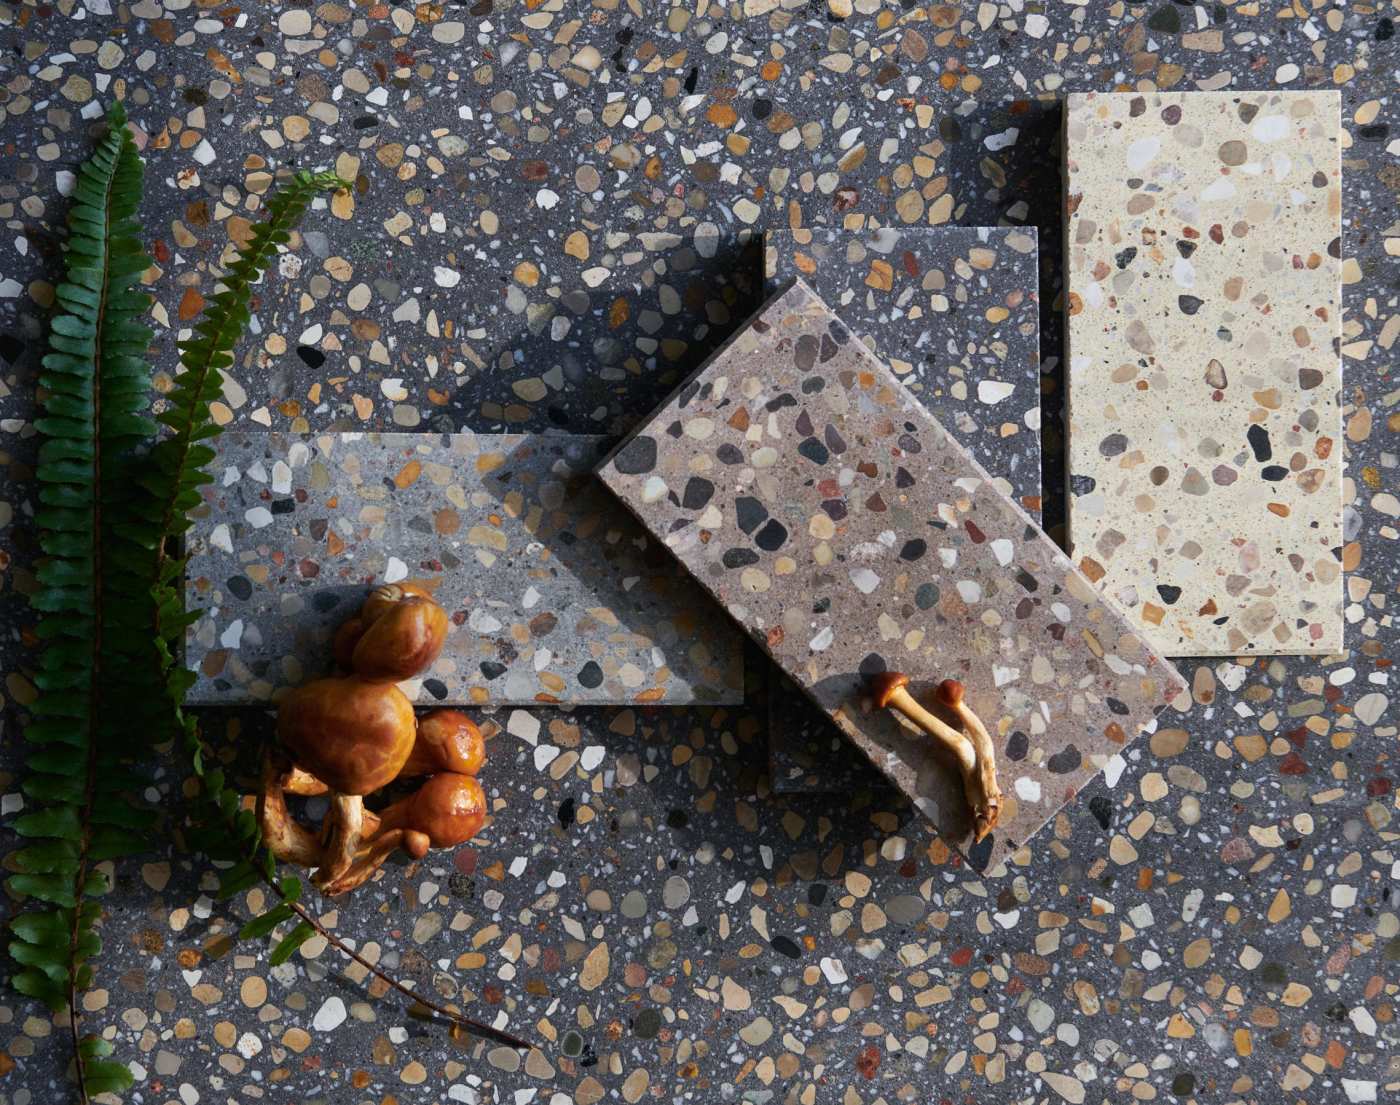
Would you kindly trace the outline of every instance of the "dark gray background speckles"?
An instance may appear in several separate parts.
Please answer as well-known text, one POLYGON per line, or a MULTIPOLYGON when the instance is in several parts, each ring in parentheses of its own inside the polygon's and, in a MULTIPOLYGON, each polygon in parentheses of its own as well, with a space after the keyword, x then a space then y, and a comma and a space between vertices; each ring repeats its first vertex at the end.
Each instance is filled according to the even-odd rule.
MULTIPOLYGON (((744 709, 501 713, 485 782, 504 806, 473 852, 403 869, 328 911, 328 921, 410 977, 495 1011, 545 1046, 517 1067, 489 1049, 463 1048, 341 978, 328 950, 271 971, 257 948, 228 948, 230 916, 208 898, 212 881, 175 829, 185 767, 163 761, 151 785, 172 817, 168 849, 122 868, 86 1022, 140 1067, 145 1100, 490 1101, 529 1091, 554 1105, 601 1100, 957 1100, 1361 1101, 1393 1095, 1396 991, 1394 630, 1387 600, 1396 590, 1395 240, 1395 12, 1376 5, 879 4, 565 5, 192 7, 61 2, 0 10, 7 61, 0 120, 0 522, 7 752, 28 700, 24 593, 32 584, 33 383, 66 210, 57 182, 89 149, 86 105, 119 91, 149 140, 146 208, 159 318, 175 323, 214 290, 218 260, 264 184, 265 162, 340 167, 358 179, 353 218, 315 211, 283 273, 262 288, 258 327, 231 372, 221 416, 243 428, 625 431, 745 316, 761 272, 740 237, 774 226, 1033 224, 1040 231, 1046 521, 1061 520, 1058 130, 1066 91, 1164 87, 1338 87, 1343 94, 1348 631, 1344 658, 1182 665, 1193 695, 997 875, 970 877, 885 790, 778 800, 767 783, 761 698, 744 709), (593 990, 578 985, 580 966, 604 945, 609 971, 593 990)), ((7 992, 0 1000, 0 1100, 12 1105, 59 1100, 63 1040, 48 1016, 7 992)), ((208 716, 209 734, 251 755, 263 719, 208 716)), ((174 335, 162 330, 157 365, 168 372, 174 335)), ((19 791, 13 773, 0 786, 9 813, 19 791)))

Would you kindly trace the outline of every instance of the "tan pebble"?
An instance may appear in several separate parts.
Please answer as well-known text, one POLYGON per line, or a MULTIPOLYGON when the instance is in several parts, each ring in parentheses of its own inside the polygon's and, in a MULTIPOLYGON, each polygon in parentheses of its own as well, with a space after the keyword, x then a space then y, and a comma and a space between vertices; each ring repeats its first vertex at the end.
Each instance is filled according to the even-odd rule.
POLYGON ((408 1063, 400 1074, 400 1079, 403 1083, 411 1085, 419 1085, 426 1081, 428 1073, 425 1067, 419 1062, 415 1060, 408 1063))
POLYGON ((590 245, 587 235, 582 232, 576 230, 567 237, 564 244, 564 253, 581 261, 587 260, 590 254, 590 245))
POLYGON ((749 991, 730 977, 726 976, 721 984, 721 996, 725 1010, 740 1011, 749 1009, 753 1003, 749 991))
POLYGON ((602 1099, 606 1091, 603 1085, 595 1078, 590 1075, 586 1077, 579 1084, 574 1093, 574 1098, 576 1105, 594 1105, 602 1099))
POLYGON ((1153 734, 1149 742, 1152 753, 1159 758, 1169 758, 1180 754, 1186 747, 1189 741, 1189 734, 1183 729, 1163 729, 1153 734))
POLYGON ((164 890, 169 881, 171 874, 171 868, 169 862, 160 862, 143 864, 141 872, 143 880, 148 886, 157 891, 164 890))
POLYGON ((305 1051, 311 1041, 309 1034, 299 1027, 292 1027, 285 1032, 281 1040, 282 1044, 294 1052, 299 1054, 305 1051))
POLYGON ((218 1021, 214 1027, 214 1039, 220 1046, 228 1048, 234 1046, 238 1033, 237 1028, 229 1021, 218 1021))
POLYGON ((600 942, 586 956, 580 970, 578 984, 584 991, 591 991, 598 988, 606 979, 610 970, 610 952, 606 942, 600 942))
POLYGON ((246 1007, 257 1008, 265 1003, 267 996, 267 989, 266 982, 259 976, 253 975, 244 979, 240 989, 240 997, 246 1007))
POLYGON ((1136 861, 1138 857, 1138 852, 1125 835, 1115 835, 1110 842, 1109 853, 1110 858, 1119 865, 1125 865, 1136 861))
POLYGON ((1212 950, 1210 938, 1203 937, 1189 943, 1183 951, 1183 963, 1189 968, 1201 967, 1210 957, 1212 950))
POLYGON ((310 134, 310 123, 306 117, 298 115, 291 115, 284 119, 282 125, 282 132, 289 141, 302 141, 310 134))
POLYGON ((624 1100, 629 1103, 635 1103, 639 1101, 649 1085, 650 1079, 649 1072, 644 1068, 637 1068, 632 1071, 625 1080, 622 1086, 622 1095, 624 1100))

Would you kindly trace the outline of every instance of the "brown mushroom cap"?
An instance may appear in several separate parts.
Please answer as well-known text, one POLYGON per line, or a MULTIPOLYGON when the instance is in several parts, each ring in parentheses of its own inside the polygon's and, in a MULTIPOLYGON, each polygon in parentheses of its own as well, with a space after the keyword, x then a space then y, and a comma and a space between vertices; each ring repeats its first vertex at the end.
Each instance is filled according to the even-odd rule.
POLYGON ((380 815, 379 833, 400 829, 415 831, 426 835, 434 848, 452 847, 468 840, 482 827, 486 819, 486 805, 484 792, 475 778, 460 773, 442 772, 427 779, 416 792, 385 809, 380 815))
POLYGON ((353 646, 351 665, 355 673, 365 678, 398 682, 420 674, 438 657, 446 639, 448 620, 446 612, 432 598, 392 586, 378 589, 365 604, 360 617, 365 629, 353 646))
POLYGON ((937 684, 936 695, 939 702, 951 708, 955 708, 962 702, 964 695, 964 686, 956 679, 946 679, 937 684))
POLYGON ((871 677, 869 681, 869 687, 878 708, 885 708, 896 691, 908 685, 910 681, 906 674, 899 672, 883 672, 871 677))
POLYGON ((297 764, 339 794, 364 796, 389 783, 399 774, 413 747, 416 729, 413 708, 407 697, 392 684, 352 677, 315 680, 289 693, 281 702, 278 714, 278 737, 297 764))
POLYGON ((417 739, 400 775, 415 776, 445 771, 474 776, 478 774, 486 759, 484 740, 479 729, 467 715, 458 710, 440 709, 426 714, 418 720, 417 739))
POLYGON ((334 659, 338 668, 347 673, 353 670, 353 658, 354 650, 364 632, 365 626, 362 617, 356 616, 339 625, 332 639, 332 650, 334 659))

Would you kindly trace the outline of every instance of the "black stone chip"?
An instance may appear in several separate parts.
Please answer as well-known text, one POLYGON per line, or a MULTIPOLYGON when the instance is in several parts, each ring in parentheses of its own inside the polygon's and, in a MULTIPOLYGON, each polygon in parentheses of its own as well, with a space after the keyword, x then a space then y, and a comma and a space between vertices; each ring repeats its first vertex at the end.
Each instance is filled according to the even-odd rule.
POLYGON ((1070 744, 1060 751, 1052 755, 1047 762, 1047 767, 1050 772, 1057 775, 1067 774, 1077 769, 1082 764, 1082 756, 1075 744, 1070 744))
POLYGON ((1250 426, 1247 431, 1247 439, 1251 447, 1256 461, 1261 463, 1272 459, 1272 450, 1270 438, 1268 432, 1263 426, 1256 424, 1250 426))
POLYGON ((813 437, 808 437, 799 443, 797 452, 816 465, 825 465, 830 458, 830 453, 826 446, 813 437))
POLYGON ((621 448, 613 459, 613 464, 618 473, 631 475, 649 472, 655 467, 657 456, 657 444, 654 438, 647 435, 638 435, 621 448))
POLYGON ((681 502, 683 508, 689 510, 699 510, 707 505, 715 491, 715 485, 707 479, 696 476, 689 479, 684 489, 681 502))
POLYGON ((750 496, 740 496, 735 499, 735 507, 737 523, 742 532, 746 534, 752 534, 757 527, 769 517, 768 511, 760 501, 750 496))
POLYGON ((754 540, 760 549, 769 552, 777 551, 786 542, 788 535, 787 529, 776 519, 771 519, 754 535, 754 540))
POLYGON ((594 689, 601 685, 605 676, 597 661, 589 660, 579 670, 577 677, 579 684, 586 689, 594 689))

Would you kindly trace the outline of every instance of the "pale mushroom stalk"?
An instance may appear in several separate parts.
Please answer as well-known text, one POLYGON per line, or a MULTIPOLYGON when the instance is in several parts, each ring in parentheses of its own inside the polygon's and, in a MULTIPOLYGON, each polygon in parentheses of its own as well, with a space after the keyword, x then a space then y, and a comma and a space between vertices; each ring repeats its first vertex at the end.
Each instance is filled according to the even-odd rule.
POLYGON ((980 823, 984 814, 978 810, 979 828, 976 838, 980 839, 996 825, 999 817, 1002 794, 998 780, 994 745, 990 734, 979 717, 966 703, 962 683, 953 679, 944 679, 938 686, 936 693, 939 703, 957 715, 976 752, 976 766, 981 790, 986 800, 986 824, 984 829, 980 823))
POLYGON ((322 856, 320 844, 314 834, 293 819, 286 805, 284 793, 284 782, 289 773, 270 748, 264 755, 262 765, 262 784, 256 797, 255 812, 264 840, 275 856, 283 861, 314 868, 321 863, 322 856))
POLYGON ((970 736, 959 732, 922 706, 907 690, 909 679, 904 673, 886 672, 872 678, 870 687, 877 707, 894 709, 934 740, 936 744, 952 757, 959 770, 963 792, 974 818, 974 840, 981 841, 996 824, 1000 803, 1000 790, 996 785, 994 767, 991 774, 992 789, 988 791, 979 764, 977 748, 970 736))
POLYGON ((413 859, 421 859, 426 855, 429 847, 429 839, 426 834, 404 829, 392 829, 369 837, 362 842, 346 872, 339 877, 322 882, 318 871, 317 882, 322 892, 329 896, 335 896, 352 890, 366 882, 391 854, 400 847, 413 859))
POLYGON ((333 792, 330 799, 330 815, 327 820, 326 838, 320 866, 316 872, 313 881, 322 888, 345 875, 353 863, 364 834, 364 809, 363 796, 333 792))

